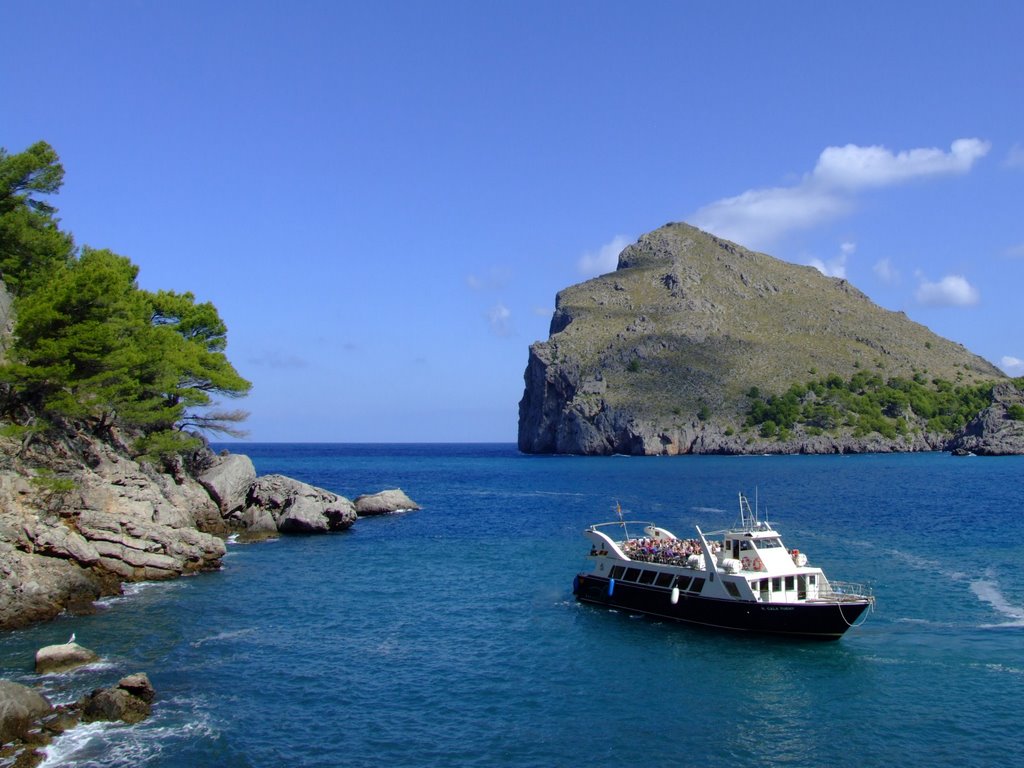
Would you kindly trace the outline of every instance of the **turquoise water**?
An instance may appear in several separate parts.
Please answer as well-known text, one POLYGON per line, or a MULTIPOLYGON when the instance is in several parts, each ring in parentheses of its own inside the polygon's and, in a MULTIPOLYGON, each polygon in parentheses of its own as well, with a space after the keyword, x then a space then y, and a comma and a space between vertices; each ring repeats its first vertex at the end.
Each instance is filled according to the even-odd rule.
POLYGON ((56 701, 66 701, 133 671, 147 671, 159 693, 153 718, 138 726, 92 725, 77 729, 51 746, 46 766, 676 766, 682 764, 758 766, 988 766, 1014 762, 1024 743, 1018 712, 1024 688, 1024 510, 1020 505, 1024 458, 953 458, 948 455, 628 458, 525 457, 507 445, 251 445, 234 448, 251 456, 260 473, 281 472, 349 496, 399 486, 425 507, 420 512, 360 521, 349 533, 231 546, 222 571, 168 583, 137 585, 92 616, 62 618, 50 624, 0 636, 0 676, 42 686, 56 701), (789 547, 801 549, 833 579, 869 582, 878 598, 877 612, 837 643, 805 643, 716 633, 578 605, 570 585, 589 548, 581 528, 609 518, 616 499, 637 519, 653 519, 679 534, 724 527, 736 518, 736 493, 755 494, 789 547), (30 673, 35 649, 72 633, 104 657, 100 665, 44 680, 30 673))

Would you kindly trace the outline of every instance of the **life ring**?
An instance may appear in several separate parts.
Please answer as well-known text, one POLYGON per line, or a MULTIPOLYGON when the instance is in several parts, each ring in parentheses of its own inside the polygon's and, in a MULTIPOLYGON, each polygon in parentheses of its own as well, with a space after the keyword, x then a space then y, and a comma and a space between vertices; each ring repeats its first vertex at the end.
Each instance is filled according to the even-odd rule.
POLYGON ((763 570, 763 563, 759 558, 755 558, 752 565, 754 571, 759 571, 763 570))
POLYGON ((748 557, 743 557, 741 561, 743 569, 745 570, 749 570, 750 566, 750 558, 748 557))

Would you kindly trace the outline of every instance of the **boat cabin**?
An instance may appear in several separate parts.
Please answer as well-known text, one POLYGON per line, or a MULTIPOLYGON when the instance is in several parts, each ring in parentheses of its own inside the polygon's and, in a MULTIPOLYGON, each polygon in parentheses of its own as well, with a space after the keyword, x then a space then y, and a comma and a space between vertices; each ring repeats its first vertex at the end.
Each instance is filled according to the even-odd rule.
POLYGON ((590 556, 602 562, 595 563, 595 573, 620 581, 665 588, 691 594, 760 602, 792 603, 818 599, 822 592, 831 592, 821 569, 807 566, 806 554, 785 549, 778 533, 762 522, 760 530, 733 529, 708 535, 722 535, 722 539, 711 541, 698 529, 698 539, 680 539, 667 530, 647 524, 643 533, 657 535, 631 536, 628 532, 617 542, 602 528, 615 529, 620 524, 608 524, 590 527, 586 532, 592 543, 590 556))

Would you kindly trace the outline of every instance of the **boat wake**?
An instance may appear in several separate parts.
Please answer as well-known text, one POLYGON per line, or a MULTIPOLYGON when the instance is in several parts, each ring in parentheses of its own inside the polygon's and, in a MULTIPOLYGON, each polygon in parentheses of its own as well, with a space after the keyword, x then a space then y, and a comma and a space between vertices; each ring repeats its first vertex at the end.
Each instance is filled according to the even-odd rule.
POLYGON ((938 562, 901 550, 890 550, 891 556, 918 570, 938 573, 951 582, 967 583, 971 591, 977 598, 1008 619, 1002 622, 982 624, 982 628, 1024 627, 1024 606, 1015 605, 1008 600, 992 577, 994 573, 991 569, 985 572, 984 578, 974 579, 964 571, 951 569, 938 562))
POLYGON ((970 583, 971 591, 981 600, 991 605, 993 609, 1010 620, 981 626, 988 628, 997 627, 1024 627, 1024 607, 1013 605, 1005 597, 995 582, 988 580, 977 580, 970 583))

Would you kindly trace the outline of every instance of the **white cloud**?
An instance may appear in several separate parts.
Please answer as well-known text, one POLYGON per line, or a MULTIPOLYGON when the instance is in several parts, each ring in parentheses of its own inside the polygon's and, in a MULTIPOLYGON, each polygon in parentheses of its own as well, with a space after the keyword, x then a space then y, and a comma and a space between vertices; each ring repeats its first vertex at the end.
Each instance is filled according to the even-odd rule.
POLYGON ((938 282, 922 281, 915 293, 916 298, 921 304, 929 306, 971 306, 978 303, 980 297, 978 291, 961 275, 949 275, 944 277, 938 282))
POLYGON ((753 248, 764 247, 788 231, 812 227, 853 210, 856 192, 867 188, 885 186, 938 175, 965 173, 990 150, 990 143, 974 138, 954 140, 948 152, 935 148, 918 148, 895 153, 881 146, 862 147, 851 144, 841 147, 828 147, 820 153, 815 169, 794 186, 753 189, 736 196, 722 199, 700 208, 686 220, 697 227, 753 248))
POLYGON ((588 252, 583 254, 578 261, 578 269, 580 273, 589 277, 608 273, 614 271, 618 264, 618 256, 625 247, 630 244, 631 240, 625 236, 619 235, 609 242, 602 246, 595 252, 588 252))
POLYGON ((855 189, 896 184, 917 178, 946 174, 960 174, 968 172, 976 160, 986 155, 991 147, 991 143, 975 138, 954 140, 948 153, 938 148, 918 148, 895 153, 881 146, 862 147, 851 144, 841 147, 828 147, 821 153, 812 177, 830 187, 855 189))
POLYGON ((1007 374, 1015 376, 1024 374, 1024 360, 1011 356, 1003 356, 1000 361, 1000 365, 1007 374))
POLYGON ((874 273, 885 283, 890 284, 896 283, 899 278, 899 273, 892 265, 888 258, 884 258, 875 263, 873 269, 874 273))
POLYGON ((838 257, 827 263, 819 259, 812 259, 808 264, 823 274, 830 277, 845 278, 845 257, 838 257))
POLYGON ((753 248, 763 247, 788 231, 810 227, 848 211, 850 207, 849 201, 815 185, 806 183, 793 187, 779 187, 747 191, 737 196, 720 200, 703 207, 690 217, 689 221, 696 227, 753 248))
POLYGON ((846 265, 848 256, 852 254, 856 249, 856 244, 848 241, 840 244, 840 253, 835 257, 826 263, 820 259, 813 259, 809 262, 809 266, 813 266, 824 275, 832 277, 842 278, 846 278, 846 265))
POLYGON ((489 309, 487 314, 487 318, 491 331, 498 336, 507 336, 511 334, 511 312, 503 303, 499 302, 489 309))

